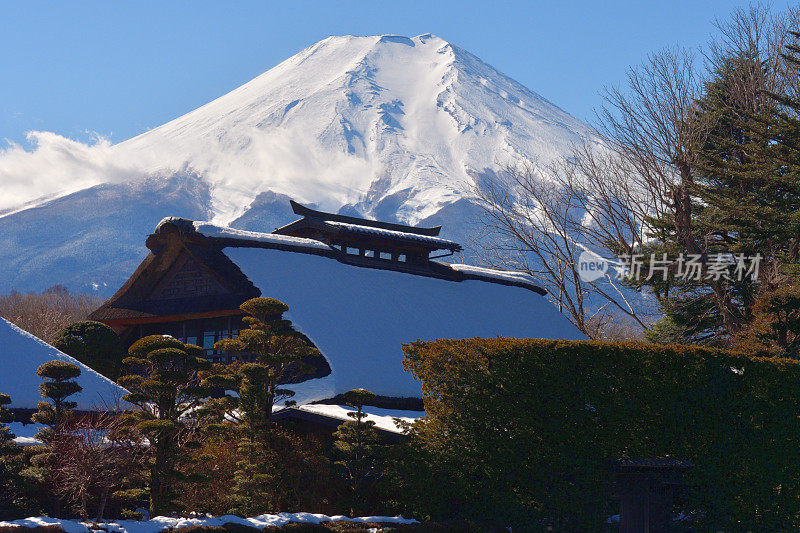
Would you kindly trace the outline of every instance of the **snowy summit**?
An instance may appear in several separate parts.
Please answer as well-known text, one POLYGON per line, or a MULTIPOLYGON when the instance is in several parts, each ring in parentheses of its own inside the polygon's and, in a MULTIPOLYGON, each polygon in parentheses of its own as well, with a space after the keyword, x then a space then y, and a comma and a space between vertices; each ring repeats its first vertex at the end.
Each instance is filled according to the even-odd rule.
POLYGON ((0 281, 0 290, 46 288, 57 271, 60 282, 78 291, 94 286, 107 294, 143 256, 142 241, 158 221, 166 216, 179 216, 252 231, 268 232, 292 220, 285 201, 290 197, 324 210, 414 225, 445 225, 451 232, 443 237, 468 243, 466 223, 475 213, 471 185, 501 164, 527 159, 546 163, 569 152, 577 142, 601 143, 599 135, 591 128, 466 51, 438 37, 428 34, 411 38, 398 36, 330 37, 307 48, 239 88, 179 118, 120 144, 86 146, 49 134, 35 137, 40 146, 26 158, 49 153, 48 165, 39 174, 56 173, 64 189, 59 197, 8 208, 0 218, 0 235, 7 244, 0 251, 0 268, 14 274, 0 281))

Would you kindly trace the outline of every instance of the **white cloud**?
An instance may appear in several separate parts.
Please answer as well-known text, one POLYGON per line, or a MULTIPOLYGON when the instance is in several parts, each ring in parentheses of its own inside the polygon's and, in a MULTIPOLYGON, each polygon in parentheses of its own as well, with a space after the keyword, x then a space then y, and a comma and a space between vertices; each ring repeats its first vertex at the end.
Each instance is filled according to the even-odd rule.
POLYGON ((115 145, 100 136, 88 145, 50 132, 32 131, 27 137, 34 147, 31 151, 13 143, 0 151, 0 213, 14 211, 28 202, 72 192, 101 183, 118 182, 188 170, 204 176, 212 187, 215 222, 226 223, 237 217, 259 192, 269 190, 289 195, 302 201, 315 202, 326 208, 336 209, 347 203, 358 201, 381 170, 367 158, 346 153, 343 147, 322 144, 312 136, 288 128, 266 131, 253 127, 240 130, 234 135, 210 135, 199 137, 165 136, 154 130, 143 136, 115 145))
POLYGON ((0 151, 0 211, 14 208, 37 199, 74 191, 104 182, 121 180, 140 176, 135 167, 115 156, 110 142, 98 136, 92 144, 82 143, 51 132, 34 131, 27 134, 28 139, 34 147, 30 152, 18 144, 11 143, 0 151))

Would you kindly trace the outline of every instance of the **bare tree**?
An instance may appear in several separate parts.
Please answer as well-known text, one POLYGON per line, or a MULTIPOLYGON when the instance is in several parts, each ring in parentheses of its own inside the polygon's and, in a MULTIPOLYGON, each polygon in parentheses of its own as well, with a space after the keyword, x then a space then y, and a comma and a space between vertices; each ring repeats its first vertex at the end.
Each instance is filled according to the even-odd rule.
POLYGON ((55 286, 41 294, 13 292, 7 295, 0 295, 0 316, 19 327, 48 342, 52 342, 57 332, 64 327, 72 323, 85 320, 88 315, 102 304, 102 298, 94 295, 72 294, 60 286, 55 286))
MULTIPOLYGON (((578 257, 586 249, 614 254, 633 254, 659 236, 649 220, 671 221, 673 233, 685 253, 707 255, 714 236, 699 235, 693 213, 700 150, 708 140, 713 118, 698 112, 698 100, 703 94, 705 83, 732 53, 745 53, 760 60, 753 65, 766 65, 762 72, 741 72, 733 91, 749 108, 769 104, 765 91, 787 91, 787 84, 797 88, 797 75, 787 71, 780 57, 789 29, 798 25, 798 7, 773 16, 768 8, 758 5, 735 11, 729 20, 717 21, 718 35, 698 62, 695 52, 679 48, 668 48, 648 56, 642 64, 629 70, 624 84, 605 89, 605 104, 598 114, 605 137, 605 146, 587 145, 577 147, 573 155, 543 170, 528 162, 504 167, 501 173, 474 188, 486 214, 486 262, 528 270, 550 291, 551 297, 589 337, 596 337, 611 312, 624 314, 640 326, 644 323, 609 276, 601 284, 582 282, 575 269, 578 257), (588 300, 606 301, 599 311, 589 311, 588 300)), ((721 281, 710 283, 708 288, 728 332, 735 333, 740 321, 728 287, 721 281)), ((665 289, 657 289, 653 295, 660 300, 669 296, 669 284, 665 289)))
MULTIPOLYGON (((762 67, 758 77, 739 75, 737 80, 738 90, 734 92, 741 97, 740 105, 745 101, 751 106, 774 105, 774 101, 764 98, 764 91, 795 97, 799 96, 798 71, 784 60, 783 54, 791 37, 790 30, 797 31, 800 26, 800 6, 791 6, 781 11, 774 11, 766 4, 752 4, 749 6, 736 8, 728 18, 715 20, 716 34, 711 40, 703 55, 707 61, 706 70, 711 71, 722 68, 727 58, 733 54, 755 58, 762 67)), ((793 112, 790 108, 786 112, 793 112)))
MULTIPOLYGON (((473 189, 484 212, 483 261, 496 266, 526 271, 547 289, 551 299, 581 331, 591 338, 598 337, 613 311, 627 316, 643 327, 643 323, 610 272, 600 279, 588 283, 578 273, 578 261, 583 251, 595 249, 612 234, 619 238, 639 232, 638 214, 625 207, 624 197, 635 193, 621 179, 614 183, 605 181, 599 195, 593 195, 579 177, 581 169, 572 164, 543 170, 528 162, 516 166, 508 165, 499 173, 473 189), (593 297, 602 302, 594 311, 590 304, 593 297), (604 212, 596 208, 607 201, 604 212)), ((595 158, 590 149, 586 147, 586 165, 611 165, 612 161, 595 158)))
POLYGON ((115 491, 124 488, 130 475, 145 465, 147 449, 141 440, 133 440, 129 432, 122 432, 123 424, 118 416, 106 413, 83 416, 71 423, 67 434, 52 444, 55 457, 55 468, 59 483, 55 490, 62 496, 72 502, 82 520, 88 520, 90 505, 96 509, 95 520, 101 521, 110 495, 115 491))
MULTIPOLYGON (((705 63, 702 67, 688 50, 668 49, 652 55, 638 68, 630 69, 624 89, 612 88, 606 90, 606 104, 600 114, 603 127, 617 153, 635 168, 651 194, 648 207, 658 219, 672 220, 674 234, 686 252, 705 256, 718 240, 716 236, 698 231, 693 213, 695 178, 699 166, 698 153, 713 126, 713 117, 698 112, 697 103, 703 92, 705 82, 724 70, 731 78, 731 96, 737 108, 757 114, 775 103, 767 94, 777 92, 796 94, 797 75, 788 71, 781 57, 790 29, 797 27, 799 12, 797 6, 776 14, 761 3, 735 10, 729 18, 715 21, 718 32, 704 53, 705 63), (739 69, 728 69, 731 58, 748 58, 739 69)), ((741 326, 742 314, 723 280, 710 282, 708 288, 728 334, 735 334, 741 326)))

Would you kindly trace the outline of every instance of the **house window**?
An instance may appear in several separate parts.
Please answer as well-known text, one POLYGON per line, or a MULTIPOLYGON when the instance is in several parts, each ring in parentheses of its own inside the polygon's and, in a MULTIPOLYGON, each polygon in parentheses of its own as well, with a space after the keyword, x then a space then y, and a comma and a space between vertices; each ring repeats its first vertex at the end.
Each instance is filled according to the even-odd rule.
POLYGON ((375 251, 373 250, 365 250, 364 253, 365 257, 374 258, 375 256, 375 251))
POLYGON ((141 336, 161 334, 167 334, 187 344, 199 345, 203 350, 204 356, 213 362, 225 362, 228 358, 216 356, 222 355, 221 351, 214 349, 214 344, 220 340, 238 337, 241 321, 240 317, 221 317, 214 318, 184 321, 186 322, 146 325, 142 328, 141 336))
POLYGON ((399 254, 398 257, 398 261, 401 262, 406 262, 407 260, 407 258, 405 254, 399 254))
POLYGON ((352 255, 360 255, 360 251, 359 248, 349 247, 346 248, 346 253, 352 255))
POLYGON ((392 254, 389 252, 380 252, 379 254, 379 258, 385 260, 392 260, 392 254))

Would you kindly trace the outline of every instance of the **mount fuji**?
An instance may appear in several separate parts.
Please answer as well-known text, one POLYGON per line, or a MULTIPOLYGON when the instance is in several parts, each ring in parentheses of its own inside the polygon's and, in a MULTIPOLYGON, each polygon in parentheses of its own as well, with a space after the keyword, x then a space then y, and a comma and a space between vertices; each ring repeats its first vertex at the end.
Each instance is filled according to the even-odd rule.
POLYGON ((506 163, 528 160, 546 163, 568 155, 578 143, 604 144, 601 136, 589 126, 462 49, 430 33, 412 38, 398 36, 330 37, 311 46, 235 90, 179 118, 117 145, 101 142, 88 146, 44 131, 28 134, 36 145, 30 152, 15 145, 0 151, 0 183, 29 185, 39 192, 38 179, 53 190, 49 196, 0 207, 0 293, 14 289, 39 291, 59 282, 74 291, 96 290, 105 296, 120 286, 147 253, 143 241, 163 216, 178 216, 255 231, 269 231, 293 219, 287 200, 291 198, 323 210, 410 224, 443 225, 443 235, 466 243, 477 208, 471 190, 476 181, 506 163))

